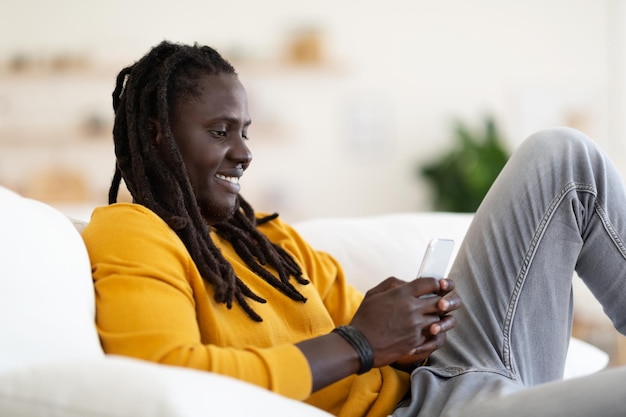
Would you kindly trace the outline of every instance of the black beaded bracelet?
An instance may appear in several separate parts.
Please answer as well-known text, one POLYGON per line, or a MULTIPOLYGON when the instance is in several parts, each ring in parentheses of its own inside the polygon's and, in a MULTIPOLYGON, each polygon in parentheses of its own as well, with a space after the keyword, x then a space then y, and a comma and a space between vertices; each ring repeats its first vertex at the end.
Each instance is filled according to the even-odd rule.
POLYGON ((333 332, 338 334, 343 338, 354 348, 358 355, 360 360, 361 366, 357 374, 362 374, 368 371, 373 367, 374 361, 374 353, 372 347, 362 333, 353 327, 348 325, 344 325, 334 329, 333 332))

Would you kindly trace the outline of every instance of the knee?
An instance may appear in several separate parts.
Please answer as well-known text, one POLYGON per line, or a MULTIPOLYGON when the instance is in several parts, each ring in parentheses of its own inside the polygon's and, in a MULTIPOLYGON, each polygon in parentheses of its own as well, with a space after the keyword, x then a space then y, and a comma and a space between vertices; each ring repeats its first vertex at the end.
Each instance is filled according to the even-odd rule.
POLYGON ((598 154, 598 148, 594 141, 582 132, 573 128, 565 127, 557 127, 538 131, 527 138, 522 144, 516 153, 520 152, 528 158, 538 158, 547 159, 555 158, 559 159, 566 158, 577 160, 583 155, 587 157, 591 154, 598 154))
POLYGON ((556 127, 554 128, 544 129, 537 132, 528 137, 526 141, 532 145, 547 148, 553 148, 557 149, 562 147, 577 146, 589 146, 592 141, 589 137, 582 132, 576 129, 568 127, 556 127))

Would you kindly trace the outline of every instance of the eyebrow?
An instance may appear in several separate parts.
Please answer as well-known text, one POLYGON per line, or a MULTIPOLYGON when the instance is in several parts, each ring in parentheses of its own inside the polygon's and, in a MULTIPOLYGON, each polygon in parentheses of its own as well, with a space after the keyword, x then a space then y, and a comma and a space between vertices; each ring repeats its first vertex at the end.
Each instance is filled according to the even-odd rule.
MULTIPOLYGON (((226 116, 219 116, 214 118, 212 119, 214 120, 222 120, 227 122, 230 124, 236 124, 240 123, 240 119, 234 117, 226 116)), ((243 125, 246 127, 251 125, 252 121, 251 119, 248 119, 243 122, 243 125)))

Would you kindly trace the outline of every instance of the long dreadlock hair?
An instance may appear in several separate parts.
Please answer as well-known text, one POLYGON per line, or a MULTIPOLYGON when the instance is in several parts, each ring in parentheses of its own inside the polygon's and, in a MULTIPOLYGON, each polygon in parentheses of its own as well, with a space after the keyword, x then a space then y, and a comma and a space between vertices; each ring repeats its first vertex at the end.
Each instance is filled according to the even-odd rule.
MULTIPOLYGON (((211 230, 202 216, 184 166, 183 160, 173 137, 169 121, 171 110, 178 99, 199 96, 198 80, 202 74, 236 74, 234 68, 215 50, 207 46, 174 44, 164 40, 133 65, 125 68, 118 74, 113 95, 113 107, 115 115, 113 134, 116 158, 116 166, 109 194, 109 205, 116 202, 120 184, 123 179, 135 202, 152 210, 172 228, 184 243, 204 280, 214 287, 215 300, 231 308, 234 300, 255 322, 263 319, 249 306, 248 299, 263 303, 267 302, 252 291, 235 275, 234 271, 210 237, 211 230), (151 119, 160 122, 166 144, 167 159, 174 163, 166 164, 152 143, 148 128, 151 119)), ((292 275, 299 284, 307 284, 300 267, 286 251, 271 242, 256 227, 274 219, 278 214, 257 218, 252 207, 239 195, 237 199, 238 207, 234 215, 225 221, 213 225, 215 233, 229 241, 242 259, 261 278, 293 300, 305 302, 306 298, 296 289, 290 280, 292 275), (263 265, 273 266, 277 276, 269 272, 263 265)))

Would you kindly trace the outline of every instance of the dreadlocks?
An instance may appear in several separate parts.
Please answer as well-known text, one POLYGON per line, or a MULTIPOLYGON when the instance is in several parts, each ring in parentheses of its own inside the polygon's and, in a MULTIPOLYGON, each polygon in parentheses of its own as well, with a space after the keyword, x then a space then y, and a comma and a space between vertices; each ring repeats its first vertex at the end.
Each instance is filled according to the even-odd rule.
MULTIPOLYGON (((113 96, 113 107, 115 114, 113 133, 116 158, 116 167, 109 193, 109 205, 116 202, 122 178, 134 200, 155 212, 175 231, 187 248, 201 275, 215 289, 215 300, 231 308, 234 299, 255 322, 263 320, 250 306, 248 298, 261 303, 267 302, 251 291, 235 274, 233 269, 212 241, 209 227, 202 216, 184 166, 185 166, 171 131, 169 120, 170 111, 177 99, 199 96, 197 80, 201 74, 236 74, 234 68, 213 49, 206 46, 174 44, 164 41, 133 65, 123 69, 118 75, 113 96), (151 119, 159 122, 163 129, 167 156, 173 163, 168 165, 151 144, 149 127, 151 119)), ((294 287, 289 278, 293 276, 298 283, 307 284, 300 267, 285 250, 270 242, 256 227, 276 218, 277 214, 257 219, 251 206, 239 194, 238 199, 239 207, 229 219, 213 226, 216 233, 230 242, 238 254, 254 272, 271 285, 293 300, 305 302, 306 298, 294 287), (273 266, 277 277, 263 266, 273 266)))

